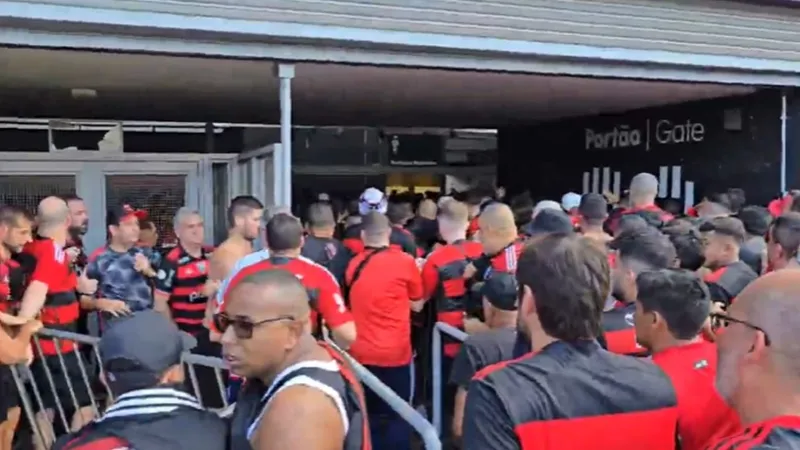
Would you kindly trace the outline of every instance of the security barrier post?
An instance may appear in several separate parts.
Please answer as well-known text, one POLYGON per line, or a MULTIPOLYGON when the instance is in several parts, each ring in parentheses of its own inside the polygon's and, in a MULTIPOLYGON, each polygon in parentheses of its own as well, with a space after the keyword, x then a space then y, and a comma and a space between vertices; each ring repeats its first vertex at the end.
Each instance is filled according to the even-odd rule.
POLYGON ((442 432, 443 387, 442 360, 442 333, 462 342, 466 340, 468 336, 464 331, 443 322, 437 322, 434 327, 433 331, 432 346, 431 352, 432 356, 432 405, 433 425, 436 431, 437 436, 441 436, 442 432))

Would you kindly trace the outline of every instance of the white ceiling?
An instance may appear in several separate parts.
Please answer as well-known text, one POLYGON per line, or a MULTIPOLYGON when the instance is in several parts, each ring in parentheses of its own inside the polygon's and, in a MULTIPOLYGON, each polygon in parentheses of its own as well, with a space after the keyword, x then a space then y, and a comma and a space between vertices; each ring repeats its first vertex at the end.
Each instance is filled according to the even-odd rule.
MULTIPOLYGON (((508 74, 340 65, 298 64, 292 87, 294 119, 297 123, 313 125, 486 126, 532 122, 541 119, 622 111, 644 107, 752 92, 748 87, 508 74)), ((273 63, 266 61, 227 60, 153 55, 100 53, 26 48, 0 48, 0 116, 19 116, 244 122, 275 123, 278 119, 278 82, 272 75, 273 63), (95 89, 99 95, 94 99, 72 99, 70 93, 73 88, 95 89)))

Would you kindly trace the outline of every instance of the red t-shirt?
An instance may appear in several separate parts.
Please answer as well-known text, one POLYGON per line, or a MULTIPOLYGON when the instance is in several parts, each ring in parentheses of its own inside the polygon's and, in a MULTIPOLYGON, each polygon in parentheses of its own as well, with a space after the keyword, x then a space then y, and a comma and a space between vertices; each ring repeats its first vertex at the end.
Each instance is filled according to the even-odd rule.
MULTIPOLYGON (((350 286, 349 300, 358 333, 355 341, 348 352, 361 364, 384 367, 394 367, 409 364, 412 358, 411 337, 411 302, 419 300, 423 297, 422 282, 420 272, 413 257, 397 249, 391 248, 377 254, 366 263, 354 284, 350 286)), ((368 250, 350 260, 345 276, 345 280, 351 280, 356 269, 363 259, 376 250, 368 250)))
POLYGON ((717 368, 717 358, 716 345, 705 341, 674 347, 652 355, 653 362, 667 374, 673 383, 678 403, 678 426, 681 439, 681 450, 702 450, 713 439, 732 434, 738 431, 741 427, 738 416, 733 409, 728 406, 715 389, 715 380, 717 368))
MULTIPOLYGON (((244 278, 257 272, 273 269, 282 269, 294 274, 300 281, 308 292, 313 309, 311 313, 312 325, 317 326, 319 316, 330 328, 335 328, 353 320, 352 316, 345 305, 341 290, 335 277, 324 267, 302 256, 297 258, 273 257, 248 266, 237 272, 230 281, 224 294, 222 303, 219 308, 220 312, 224 311, 230 291, 244 278)), ((219 332, 215 328, 211 331, 219 332)))

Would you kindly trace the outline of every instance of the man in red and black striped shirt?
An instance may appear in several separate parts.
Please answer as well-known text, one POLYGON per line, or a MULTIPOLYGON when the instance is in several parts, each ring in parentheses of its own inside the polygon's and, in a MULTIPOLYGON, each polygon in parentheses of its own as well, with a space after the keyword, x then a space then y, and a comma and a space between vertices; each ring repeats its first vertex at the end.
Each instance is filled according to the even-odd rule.
POLYGON ((793 449, 800 448, 800 350, 797 344, 797 331, 800 326, 800 270, 781 270, 760 277, 746 287, 729 307, 726 313, 711 315, 726 328, 724 333, 719 333, 717 341, 718 361, 716 388, 722 396, 737 412, 744 428, 741 432, 722 439, 706 447, 714 450, 793 449))
MULTIPOLYGON (((154 308, 174 321, 179 329, 195 337, 198 345, 193 349, 193 353, 217 357, 221 355, 220 344, 211 342, 208 329, 204 327, 203 322, 210 293, 206 287, 208 279, 209 267, 208 259, 212 249, 204 247, 204 222, 198 212, 184 206, 178 210, 174 219, 174 228, 179 244, 165 254, 158 269, 155 281, 154 308)), ((222 401, 214 371, 196 368, 200 391, 198 395, 204 406, 219 407, 222 401)))
POLYGON ((203 245, 204 238, 203 219, 197 212, 186 208, 180 208, 175 217, 174 229, 178 237, 178 245, 166 253, 160 264, 155 281, 155 309, 170 317, 182 331, 195 336, 207 329, 202 325, 208 298, 205 291, 205 287, 208 277, 208 257, 211 251, 203 245))

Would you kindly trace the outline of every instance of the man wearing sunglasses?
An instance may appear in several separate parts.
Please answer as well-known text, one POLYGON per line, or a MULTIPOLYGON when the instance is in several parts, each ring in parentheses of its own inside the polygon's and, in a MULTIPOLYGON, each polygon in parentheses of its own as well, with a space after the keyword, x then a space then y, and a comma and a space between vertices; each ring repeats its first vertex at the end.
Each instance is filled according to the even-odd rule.
POLYGON ((311 332, 309 298, 306 289, 292 272, 276 268, 257 270, 246 268, 231 281, 225 293, 225 311, 214 316, 214 323, 222 333, 223 357, 232 372, 247 379, 238 399, 231 424, 230 450, 364 450, 371 449, 362 389, 356 378, 338 353, 315 339, 311 332))
POLYGON ((676 392, 678 403, 679 425, 678 429, 682 450, 703 450, 712 438, 733 433, 741 427, 735 412, 727 405, 714 388, 714 380, 717 370, 716 345, 701 338, 701 332, 708 318, 711 307, 710 295, 706 286, 695 272, 681 269, 662 269, 640 273, 636 280, 637 294, 634 319, 637 341, 652 353, 652 359, 671 379, 676 392))
POLYGON ((800 448, 800 353, 796 331, 800 328, 800 270, 781 270, 761 277, 745 288, 724 314, 713 314, 712 318, 726 328, 717 339, 719 363, 716 380, 717 390, 740 416, 744 431, 720 440, 709 447, 717 450, 786 449, 800 448))

